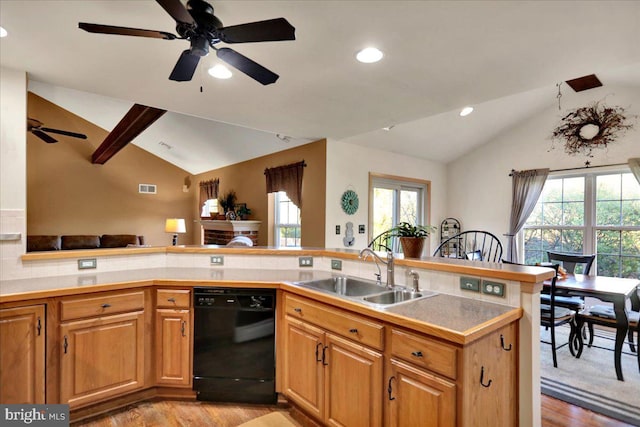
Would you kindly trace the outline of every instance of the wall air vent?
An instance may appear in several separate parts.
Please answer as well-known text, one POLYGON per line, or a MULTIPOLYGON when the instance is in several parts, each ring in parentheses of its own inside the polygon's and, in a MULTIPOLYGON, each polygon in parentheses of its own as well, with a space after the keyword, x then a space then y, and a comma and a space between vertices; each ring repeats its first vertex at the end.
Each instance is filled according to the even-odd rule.
POLYGON ((157 186, 154 184, 139 184, 139 193, 148 194, 156 194, 157 192, 157 186))

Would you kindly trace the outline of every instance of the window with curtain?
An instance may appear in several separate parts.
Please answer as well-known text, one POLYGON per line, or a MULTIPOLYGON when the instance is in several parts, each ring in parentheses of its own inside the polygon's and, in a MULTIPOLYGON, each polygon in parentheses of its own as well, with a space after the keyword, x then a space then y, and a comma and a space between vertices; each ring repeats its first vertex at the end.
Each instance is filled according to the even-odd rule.
POLYGON ((274 193, 274 232, 275 236, 274 243, 276 247, 301 247, 301 229, 300 210, 288 197, 284 191, 274 193))
POLYGON ((525 263, 546 261, 546 250, 578 254, 586 254, 597 253, 595 268, 598 275, 636 278, 640 278, 640 185, 631 172, 623 170, 618 171, 588 172, 577 175, 554 175, 547 178, 542 195, 524 227, 524 241, 525 263))
MULTIPOLYGON (((401 179, 372 176, 370 193, 372 198, 372 208, 369 227, 373 238, 402 222, 425 225, 425 218, 427 194, 427 183, 401 179)), ((392 247, 393 252, 400 252, 400 247, 392 247)), ((397 239, 392 243, 397 246, 397 239)))

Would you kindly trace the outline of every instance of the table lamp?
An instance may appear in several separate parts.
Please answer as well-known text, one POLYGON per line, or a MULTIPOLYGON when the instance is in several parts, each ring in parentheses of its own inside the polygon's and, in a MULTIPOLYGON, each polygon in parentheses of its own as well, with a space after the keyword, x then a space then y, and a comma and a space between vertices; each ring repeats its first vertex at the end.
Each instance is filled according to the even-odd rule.
POLYGON ((186 229, 185 220, 180 218, 167 218, 165 225, 165 232, 170 233, 174 233, 173 236, 172 245, 176 247, 178 240, 178 233, 185 233, 186 229))

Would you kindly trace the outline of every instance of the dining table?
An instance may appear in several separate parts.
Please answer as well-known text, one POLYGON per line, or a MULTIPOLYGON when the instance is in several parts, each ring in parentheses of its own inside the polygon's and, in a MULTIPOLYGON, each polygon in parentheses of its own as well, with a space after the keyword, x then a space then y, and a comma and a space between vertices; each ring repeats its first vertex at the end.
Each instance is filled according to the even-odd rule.
MULTIPOLYGON (((602 301, 613 303, 616 325, 616 332, 614 352, 614 361, 617 380, 624 381, 621 362, 622 350, 629 326, 627 301, 630 301, 632 311, 640 311, 640 298, 638 294, 640 287, 640 279, 634 279, 593 275, 569 274, 555 281, 558 294, 570 296, 579 296, 596 298, 602 301)), ((579 339, 579 346, 575 357, 580 357, 584 343, 579 339)), ((550 286, 551 282, 547 280, 543 285, 550 286)))

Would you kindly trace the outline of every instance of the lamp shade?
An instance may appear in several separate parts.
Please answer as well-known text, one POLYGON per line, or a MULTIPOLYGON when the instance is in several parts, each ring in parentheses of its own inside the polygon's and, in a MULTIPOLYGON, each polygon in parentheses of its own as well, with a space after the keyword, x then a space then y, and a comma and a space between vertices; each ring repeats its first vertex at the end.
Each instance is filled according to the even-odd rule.
POLYGON ((172 233, 186 233, 186 227, 185 220, 180 218, 167 218, 165 225, 165 232, 172 233))

